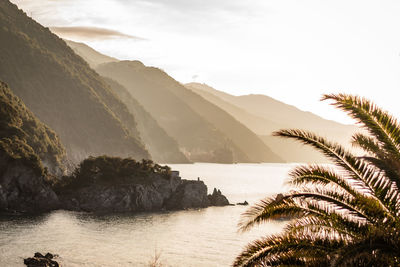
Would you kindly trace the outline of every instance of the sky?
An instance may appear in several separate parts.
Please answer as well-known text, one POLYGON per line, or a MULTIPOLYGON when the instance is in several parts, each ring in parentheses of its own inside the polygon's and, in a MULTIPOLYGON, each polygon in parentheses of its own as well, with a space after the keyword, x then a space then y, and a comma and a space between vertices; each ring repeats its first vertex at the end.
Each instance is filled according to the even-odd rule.
POLYGON ((194 82, 205 83, 217 89, 234 95, 253 94, 263 94, 327 118, 346 123, 352 122, 341 112, 319 100, 322 94, 343 92, 367 97, 400 119, 399 93, 400 83, 400 1, 378 0, 228 0, 11 0, 42 25, 52 28, 62 37, 76 41, 84 42, 102 53, 121 59, 141 60, 145 65, 160 67, 181 83, 194 82))

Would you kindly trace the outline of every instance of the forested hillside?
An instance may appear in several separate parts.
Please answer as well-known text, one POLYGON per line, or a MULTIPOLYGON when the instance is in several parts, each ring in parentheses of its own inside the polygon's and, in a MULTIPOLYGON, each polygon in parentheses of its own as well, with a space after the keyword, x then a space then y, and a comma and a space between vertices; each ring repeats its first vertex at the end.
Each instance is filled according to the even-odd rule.
POLYGON ((90 155, 104 155, 131 156, 137 159, 148 158, 150 157, 141 140, 134 117, 96 72, 92 70, 86 62, 69 48, 64 41, 36 22, 8 1, 0 1, 0 79, 9 84, 13 91, 39 119, 56 131, 67 150, 69 159, 77 162, 90 155))
POLYGON ((38 120, 33 113, 29 111, 21 100, 13 94, 6 84, 0 81, 0 141, 2 151, 7 153, 11 157, 17 159, 22 159, 28 161, 35 166, 38 170, 42 168, 40 161, 41 160, 43 164, 51 173, 60 174, 64 171, 65 150, 55 132, 38 120))

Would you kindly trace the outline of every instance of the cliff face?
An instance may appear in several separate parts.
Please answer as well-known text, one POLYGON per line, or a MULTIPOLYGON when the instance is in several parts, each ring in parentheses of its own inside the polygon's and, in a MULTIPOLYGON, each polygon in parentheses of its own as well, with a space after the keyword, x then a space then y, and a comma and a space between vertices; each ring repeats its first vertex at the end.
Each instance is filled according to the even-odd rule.
POLYGON ((130 182, 118 183, 111 185, 99 183, 95 183, 73 190, 61 193, 60 196, 63 208, 70 210, 77 210, 95 212, 125 212, 152 211, 161 210, 164 206, 164 201, 170 197, 181 182, 180 177, 172 177, 168 179, 158 174, 154 174, 146 178, 146 183, 130 182))
POLYGON ((184 180, 177 175, 166 178, 167 177, 158 174, 154 174, 146 178, 146 183, 130 183, 116 184, 112 186, 101 184, 93 184, 71 191, 60 194, 61 207, 68 210, 95 212, 130 212, 149 211, 172 210, 179 210, 193 208, 205 208, 211 206, 220 206, 229 205, 228 200, 224 197, 226 201, 221 201, 212 197, 212 195, 207 195, 207 187, 202 181, 184 180))
MULTIPOLYGON (((110 160, 106 157, 89 159, 84 161, 80 169, 75 170, 75 176, 68 185, 51 187, 38 158, 26 146, 25 157, 13 157, 3 149, 4 144, 0 142, 0 212, 34 213, 48 211, 60 208, 68 210, 103 213, 118 212, 130 212, 170 210, 177 210, 193 208, 203 208, 211 206, 218 206, 229 205, 228 200, 216 189, 212 195, 207 195, 207 186, 201 181, 182 180, 177 171, 170 172, 169 168, 145 163, 138 163, 130 159, 120 159, 110 160), (98 162, 105 163, 104 158, 110 164, 99 168, 98 162), (90 172, 90 177, 86 176, 90 172)), ((19 142, 13 142, 14 146, 19 142)))
POLYGON ((141 141, 134 117, 96 72, 92 70, 84 60, 73 52, 64 41, 30 18, 7 0, 1 0, 0 5, 0 79, 9 84, 13 91, 38 118, 54 130, 59 136, 66 148, 68 157, 76 163, 91 155, 100 155, 104 154, 128 157, 139 159, 150 157, 141 141))
POLYGON ((56 195, 49 185, 50 181, 45 179, 47 174, 39 158, 30 146, 24 141, 15 136, 0 139, 0 212, 26 212, 31 213, 51 210, 57 207, 59 203, 56 195))
POLYGON ((9 212, 25 212, 32 213, 48 211, 52 210, 58 207, 59 204, 58 197, 45 181, 44 176, 38 174, 29 166, 20 161, 11 158, 0 152, 0 173, 0 211, 9 212))
POLYGON ((207 196, 207 186, 201 181, 182 180, 182 181, 176 189, 173 195, 167 200, 165 205, 167 209, 177 209, 198 208, 202 208, 210 206, 210 203, 207 196))
POLYGON ((4 83, 0 82, 0 211, 13 212, 13 211, 24 212, 31 212, 51 210, 58 206, 58 198, 50 187, 52 174, 62 174, 65 170, 62 163, 65 159, 65 153, 64 149, 55 133, 49 128, 37 119, 34 114, 27 109, 22 101, 12 93, 10 89, 4 83))

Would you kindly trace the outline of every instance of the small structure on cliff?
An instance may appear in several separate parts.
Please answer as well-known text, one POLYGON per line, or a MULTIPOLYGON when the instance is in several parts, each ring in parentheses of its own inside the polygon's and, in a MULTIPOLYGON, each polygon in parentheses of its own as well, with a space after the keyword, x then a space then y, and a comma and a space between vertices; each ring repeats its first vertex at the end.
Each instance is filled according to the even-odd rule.
POLYGON ((63 176, 58 183, 51 185, 45 181, 45 173, 35 175, 29 168, 25 169, 21 166, 6 165, 9 170, 12 166, 13 172, 4 172, 0 179, 0 212, 22 212, 33 213, 58 209, 64 209, 68 210, 106 213, 113 212, 132 212, 187 209, 192 208, 204 208, 210 206, 218 206, 229 205, 228 199, 216 188, 211 195, 207 195, 207 186, 201 180, 186 180, 181 178, 178 171, 173 171, 167 166, 161 166, 148 160, 136 161, 130 158, 123 158, 102 156, 100 157, 90 157, 82 162, 73 172, 70 176, 63 176), (14 191, 18 193, 8 194, 14 191))
POLYGON ((228 201, 219 190, 215 189, 212 195, 207 195, 207 187, 203 181, 182 179, 179 175, 179 171, 172 171, 166 166, 161 166, 150 161, 137 162, 132 159, 124 159, 108 157, 104 157, 90 158, 82 162, 80 166, 75 172, 75 177, 71 177, 69 183, 60 188, 57 192, 59 196, 62 208, 70 210, 97 212, 134 212, 143 211, 176 210, 194 208, 204 208, 210 206, 218 206, 229 205, 228 201))

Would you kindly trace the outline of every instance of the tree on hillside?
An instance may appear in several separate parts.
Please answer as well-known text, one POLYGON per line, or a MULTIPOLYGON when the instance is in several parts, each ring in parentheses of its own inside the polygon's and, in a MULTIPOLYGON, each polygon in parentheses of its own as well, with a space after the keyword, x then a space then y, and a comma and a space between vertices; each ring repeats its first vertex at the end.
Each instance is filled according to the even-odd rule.
POLYGON ((322 99, 333 101, 333 105, 345 111, 366 130, 369 134, 355 134, 352 139, 353 144, 365 151, 365 156, 357 157, 338 144, 330 142, 309 132, 298 130, 282 130, 275 133, 276 136, 294 139, 317 149, 334 162, 336 166, 316 165, 307 165, 296 167, 290 174, 290 183, 297 189, 287 193, 260 201, 245 212, 239 225, 241 231, 245 231, 258 224, 279 218, 292 218, 281 234, 264 237, 249 244, 235 260, 233 266, 400 266, 400 198, 399 194, 400 182, 400 125, 396 119, 364 98, 343 94, 336 95, 324 95, 322 99))

